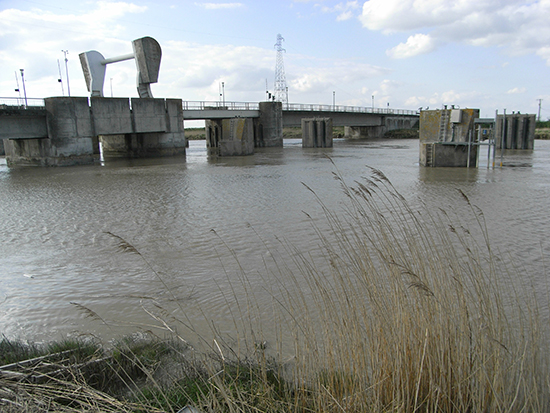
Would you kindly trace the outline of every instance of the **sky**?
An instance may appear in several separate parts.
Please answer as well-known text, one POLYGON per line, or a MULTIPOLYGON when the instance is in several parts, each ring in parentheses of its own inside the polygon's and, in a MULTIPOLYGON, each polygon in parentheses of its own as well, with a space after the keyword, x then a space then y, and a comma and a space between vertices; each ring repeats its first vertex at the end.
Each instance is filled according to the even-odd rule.
MULTIPOLYGON (((71 96, 88 96, 78 54, 95 49, 107 58, 132 53, 132 40, 147 36, 155 38, 163 50, 158 84, 151 85, 153 96, 160 98, 180 98, 186 101, 219 101, 222 81, 224 101, 255 102, 266 100, 266 89, 273 93, 277 52, 275 46, 278 33, 283 36, 283 55, 289 102, 335 105, 390 107, 396 109, 439 108, 446 104, 481 109, 481 117, 494 117, 495 111, 541 114, 542 121, 550 117, 550 0, 371 0, 367 1, 309 0, 245 0, 215 1, 138 0, 132 1, 0 0, 0 98, 18 97, 18 82, 22 93, 20 69, 24 69, 26 95, 31 99, 67 95, 69 86, 71 96)), ((131 60, 107 65, 104 96, 137 97, 135 63, 131 60)))

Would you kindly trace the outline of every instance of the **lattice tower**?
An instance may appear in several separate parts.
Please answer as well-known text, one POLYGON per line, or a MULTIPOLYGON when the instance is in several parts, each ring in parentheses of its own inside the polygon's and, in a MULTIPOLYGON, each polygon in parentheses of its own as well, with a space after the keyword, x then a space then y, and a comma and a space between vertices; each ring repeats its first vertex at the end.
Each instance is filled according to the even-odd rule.
POLYGON ((282 43, 284 39, 281 34, 277 34, 277 42, 275 45, 276 51, 277 49, 276 62, 275 79, 274 92, 275 100, 278 101, 283 102, 283 104, 288 102, 288 90, 286 82, 285 69, 284 71, 283 53, 286 50, 282 48, 282 43))

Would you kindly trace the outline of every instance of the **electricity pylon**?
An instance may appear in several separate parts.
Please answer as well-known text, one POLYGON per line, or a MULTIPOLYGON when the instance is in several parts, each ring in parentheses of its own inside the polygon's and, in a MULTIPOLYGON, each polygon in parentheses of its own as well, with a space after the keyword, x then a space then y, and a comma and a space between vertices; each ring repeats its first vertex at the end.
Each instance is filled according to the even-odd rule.
POLYGON ((274 45, 277 51, 276 62, 275 78, 274 93, 275 100, 283 103, 283 106, 288 103, 288 88, 286 82, 285 69, 284 71, 283 53, 286 50, 282 48, 282 43, 284 39, 281 34, 277 34, 277 43, 274 45))

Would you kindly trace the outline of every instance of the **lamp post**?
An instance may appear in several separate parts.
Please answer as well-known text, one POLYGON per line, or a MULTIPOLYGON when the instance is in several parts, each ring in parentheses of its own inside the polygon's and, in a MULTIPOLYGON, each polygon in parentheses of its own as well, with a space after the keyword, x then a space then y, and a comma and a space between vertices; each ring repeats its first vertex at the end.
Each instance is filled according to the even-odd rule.
POLYGON ((67 54, 69 53, 68 50, 62 50, 62 51, 64 54, 64 58, 66 70, 67 86, 68 91, 68 95, 69 97, 71 96, 70 93, 69 74, 68 69, 68 63, 67 54))
POLYGON ((20 69, 24 94, 25 104, 25 108, 27 108, 27 104, 28 104, 27 100, 26 89, 24 78, 24 69, 20 69))
POLYGON ((375 99, 374 95, 372 95, 372 109, 374 112, 374 99, 375 99))
POLYGON ((222 82, 222 106, 225 107, 225 101, 224 86, 224 82, 222 82))
POLYGON ((333 91, 333 111, 335 111, 335 91, 333 91))

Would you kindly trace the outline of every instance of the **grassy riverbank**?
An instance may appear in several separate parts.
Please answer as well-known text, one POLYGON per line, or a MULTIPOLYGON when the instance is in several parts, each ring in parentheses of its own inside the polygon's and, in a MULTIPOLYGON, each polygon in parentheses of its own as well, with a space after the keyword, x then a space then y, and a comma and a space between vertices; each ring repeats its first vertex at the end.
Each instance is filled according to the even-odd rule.
MULTIPOLYGON (((331 230, 317 228, 318 217, 312 217, 311 226, 318 231, 311 243, 320 246, 318 257, 300 252, 286 242, 269 256, 277 270, 276 285, 269 285, 276 322, 264 327, 256 322, 268 303, 257 301, 252 291, 230 298, 237 302, 227 306, 234 315, 235 331, 229 339, 212 327, 213 337, 199 337, 197 341, 180 335, 176 331, 192 331, 185 320, 177 320, 169 312, 159 319, 174 332, 168 340, 148 336, 146 341, 130 337, 105 348, 100 346, 67 369, 43 383, 0 376, 0 398, 5 406, 19 412, 52 406, 52 411, 174 412, 188 404, 204 412, 543 412, 550 406, 550 365, 548 320, 541 313, 549 305, 536 300, 528 279, 519 262, 497 253, 491 243, 482 212, 461 192, 462 202, 451 211, 414 210, 379 171, 371 170, 369 176, 348 186, 336 173, 335 178, 341 182, 343 211, 324 210, 323 218, 331 230), (469 225, 452 214, 459 209, 467 212, 469 225), (275 332, 279 340, 265 342, 263 331, 275 332), (203 341, 201 350, 187 343, 203 341)), ((120 238, 121 254, 141 254, 120 238)), ((238 281, 247 287, 247 278, 262 275, 242 272, 238 281)), ((233 253, 238 265, 238 252, 233 253)))

